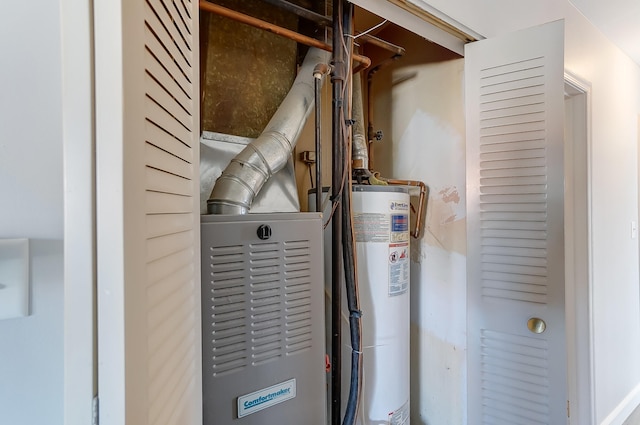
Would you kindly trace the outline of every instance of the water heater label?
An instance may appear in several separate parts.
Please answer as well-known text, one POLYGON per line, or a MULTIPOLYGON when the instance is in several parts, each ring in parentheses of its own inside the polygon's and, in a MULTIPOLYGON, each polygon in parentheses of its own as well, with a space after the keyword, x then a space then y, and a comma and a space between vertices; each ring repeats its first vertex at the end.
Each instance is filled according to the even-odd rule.
POLYGON ((288 381, 245 395, 238 397, 237 401, 238 409, 238 419, 296 397, 296 382, 295 378, 288 381))
POLYGON ((410 268, 409 259, 409 244, 405 242, 403 243, 395 243, 389 244, 389 296, 393 296, 400 295, 408 291, 409 285, 410 268))
POLYGON ((390 238, 390 217, 388 214, 374 213, 354 213, 354 230, 356 242, 389 242, 390 238))
POLYGON ((390 242, 405 242, 409 240, 409 234, 408 230, 409 224, 409 219, 408 215, 404 214, 391 214, 391 238, 390 242))

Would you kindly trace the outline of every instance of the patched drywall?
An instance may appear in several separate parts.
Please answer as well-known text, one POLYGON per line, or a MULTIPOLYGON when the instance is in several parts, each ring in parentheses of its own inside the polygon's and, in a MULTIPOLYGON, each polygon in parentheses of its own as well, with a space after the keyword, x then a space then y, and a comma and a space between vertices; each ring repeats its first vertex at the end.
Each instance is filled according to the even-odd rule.
POLYGON ((463 90, 463 60, 439 51, 437 46, 423 44, 406 34, 400 41, 407 50, 407 55, 376 75, 373 86, 374 112, 373 120, 376 130, 382 130, 385 139, 374 147, 375 168, 385 177, 423 181, 429 188, 424 235, 411 241, 411 420, 414 425, 461 425, 466 423, 466 233, 465 178, 465 136, 463 90))

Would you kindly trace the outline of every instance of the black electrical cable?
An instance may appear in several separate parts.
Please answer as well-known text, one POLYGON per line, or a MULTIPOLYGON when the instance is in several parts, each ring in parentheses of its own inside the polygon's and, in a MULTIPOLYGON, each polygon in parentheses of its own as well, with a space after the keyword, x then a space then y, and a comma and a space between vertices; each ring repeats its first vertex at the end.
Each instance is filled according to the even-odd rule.
MULTIPOLYGON (((349 132, 345 123, 349 121, 350 106, 345 108, 343 102, 342 115, 343 119, 341 123, 343 141, 347 140, 344 157, 344 173, 347 177, 345 182, 343 178, 342 197, 342 246, 347 304, 349 312, 349 319, 351 350, 350 388, 342 425, 353 425, 357 418, 361 392, 362 374, 362 337, 361 312, 359 308, 356 256, 352 216, 351 198, 352 194, 351 179, 351 146, 349 132)), ((347 57, 346 63, 350 64, 353 45, 351 36, 353 32, 353 5, 347 2, 343 7, 343 20, 340 26, 342 37, 349 37, 349 44, 344 46, 347 57)), ((343 92, 352 93, 344 87, 343 92)), ((351 71, 346 74, 351 77, 351 71)))
MULTIPOLYGON (((331 425, 340 425, 341 413, 341 371, 342 367, 341 356, 342 343, 341 338, 341 295, 343 275, 342 263, 341 235, 342 231, 341 214, 332 215, 332 290, 331 325, 331 425)), ((339 202, 343 170, 343 151, 342 122, 343 118, 341 109, 342 103, 342 90, 345 77, 344 55, 343 42, 339 24, 342 16, 343 0, 333 0, 333 50, 331 80, 333 85, 332 89, 332 200, 333 204, 332 212, 336 209, 339 202)))
POLYGON ((346 295, 349 314, 350 339, 352 351, 351 358, 350 389, 343 421, 343 425, 353 425, 357 418, 361 389, 362 359, 362 349, 361 345, 362 339, 361 312, 359 307, 356 259, 351 210, 351 183, 343 193, 342 204, 343 219, 342 224, 343 263, 345 274, 346 295))

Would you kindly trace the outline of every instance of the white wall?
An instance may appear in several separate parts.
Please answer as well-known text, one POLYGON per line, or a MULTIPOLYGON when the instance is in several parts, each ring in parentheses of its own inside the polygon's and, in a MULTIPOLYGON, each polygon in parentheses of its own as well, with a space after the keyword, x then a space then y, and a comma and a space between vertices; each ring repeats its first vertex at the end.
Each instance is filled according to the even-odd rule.
POLYGON ((31 239, 31 317, 0 321, 0 422, 13 425, 63 424, 63 243, 62 158, 60 42, 59 5, 57 1, 37 0, 32 2, 16 2, 5 15, 0 30, 0 51, 3 57, 0 75, 0 238, 26 237, 31 239))
POLYGON ((394 35, 388 32, 380 35, 405 48, 407 53, 403 58, 376 73, 373 85, 374 111, 373 123, 376 131, 383 130, 383 141, 374 145, 375 168, 385 177, 423 181, 430 189, 424 226, 424 234, 419 240, 411 239, 411 422, 417 425, 462 425, 467 423, 466 406, 466 219, 465 196, 465 128, 463 87, 464 60, 439 47, 403 33, 394 35))
POLYGON ((63 353, 62 346, 63 336, 62 313, 63 302, 62 279, 62 240, 30 240, 32 290, 31 305, 32 315, 25 318, 8 319, 0 321, 0 423, 9 425, 25 425, 42 424, 61 425, 63 421, 63 353))
POLYGON ((411 241, 411 299, 412 385, 412 423, 435 425, 461 425, 467 423, 466 408, 466 261, 465 154, 465 136, 463 90, 464 59, 456 59, 443 62, 395 68, 392 72, 394 80, 402 80, 404 75, 414 77, 393 87, 391 109, 393 118, 390 136, 395 153, 390 173, 394 178, 419 180, 425 182, 430 188, 424 235, 421 239, 411 241))

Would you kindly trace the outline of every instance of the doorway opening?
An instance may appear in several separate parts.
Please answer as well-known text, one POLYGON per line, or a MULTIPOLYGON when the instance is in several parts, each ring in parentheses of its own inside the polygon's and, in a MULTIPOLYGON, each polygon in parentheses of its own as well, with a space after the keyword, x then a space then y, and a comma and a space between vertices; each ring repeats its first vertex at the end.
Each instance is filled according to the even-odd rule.
POLYGON ((571 74, 565 73, 565 177, 565 251, 567 344, 569 396, 568 413, 571 424, 591 423, 595 420, 593 397, 593 364, 591 272, 591 203, 590 198, 591 184, 590 175, 591 153, 589 125, 589 108, 590 86, 571 74))

